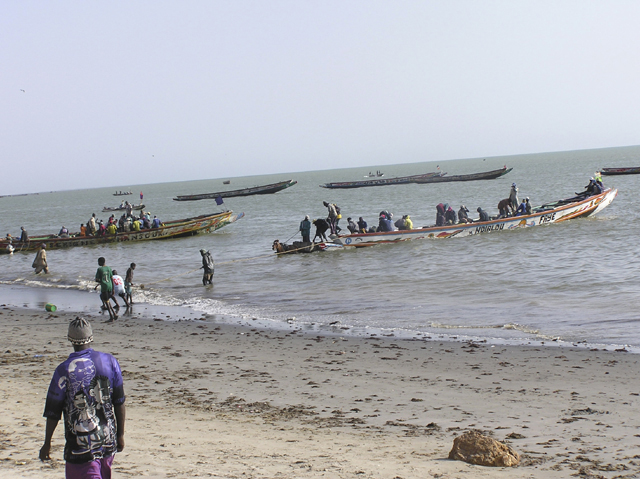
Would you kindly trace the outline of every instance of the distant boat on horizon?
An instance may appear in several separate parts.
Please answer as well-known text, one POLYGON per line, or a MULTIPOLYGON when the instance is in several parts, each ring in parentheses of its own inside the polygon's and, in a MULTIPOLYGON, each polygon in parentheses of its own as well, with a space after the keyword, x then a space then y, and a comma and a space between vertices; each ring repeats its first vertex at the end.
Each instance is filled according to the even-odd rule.
POLYGON ((181 195, 172 199, 176 201, 193 201, 207 199, 225 198, 232 197, 256 195, 268 194, 272 194, 297 184, 297 180, 288 180, 272 184, 235 190, 199 194, 189 195, 181 195))

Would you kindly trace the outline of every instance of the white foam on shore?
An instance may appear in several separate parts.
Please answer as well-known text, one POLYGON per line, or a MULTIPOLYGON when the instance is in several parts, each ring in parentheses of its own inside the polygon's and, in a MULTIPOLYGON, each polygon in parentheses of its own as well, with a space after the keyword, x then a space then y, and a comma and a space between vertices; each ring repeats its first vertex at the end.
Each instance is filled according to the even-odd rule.
MULTIPOLYGON (((337 320, 332 316, 324 316, 321 321, 294 317, 276 318, 264 311, 251 311, 236 305, 230 305, 218 300, 206 298, 180 299, 156 290, 136 288, 133 297, 135 303, 131 318, 159 318, 166 321, 201 320, 280 330, 294 330, 332 336, 395 337, 399 339, 452 341, 459 342, 477 342, 495 345, 576 347, 588 349, 614 350, 640 353, 640 348, 628 345, 589 343, 585 341, 566 341, 559 337, 550 337, 540 334, 538 330, 514 323, 483 325, 448 325, 435 322, 428 323, 426 332, 407 328, 388 328, 353 325, 337 320), (474 330, 501 330, 507 332, 520 332, 522 336, 504 337, 489 337, 473 334, 474 330)), ((58 311, 88 314, 100 314, 98 298, 94 282, 82 281, 74 285, 29 280, 25 281, 0 282, 8 287, 0 287, 0 302, 23 308, 43 310, 46 303, 58 304, 58 311)))

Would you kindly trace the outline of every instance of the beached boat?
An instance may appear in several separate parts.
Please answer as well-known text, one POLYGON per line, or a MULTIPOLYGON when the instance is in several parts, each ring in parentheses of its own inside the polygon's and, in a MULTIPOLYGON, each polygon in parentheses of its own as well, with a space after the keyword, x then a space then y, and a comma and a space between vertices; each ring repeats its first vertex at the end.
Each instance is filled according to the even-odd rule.
POLYGON ((513 169, 505 167, 495 170, 471 174, 444 176, 438 176, 418 179, 414 182, 421 184, 428 183, 452 182, 459 181, 467 181, 484 180, 495 179, 505 175, 513 169))
POLYGON ((636 174, 640 174, 640 167, 621 167, 617 168, 602 168, 601 173, 603 175, 617 175, 636 174))
POLYGON ((435 173, 430 173, 408 176, 382 179, 365 180, 346 182, 335 182, 319 185, 320 187, 334 189, 343 188, 343 189, 367 187, 416 183, 420 180, 434 177, 438 177, 442 175, 446 175, 446 173, 434 172, 435 173))
MULTIPOLYGON (((117 207, 107 207, 105 206, 102 211, 103 212, 118 211, 125 211, 127 206, 121 205, 117 207)), ((132 205, 132 210, 141 210, 145 208, 145 204, 142 204, 138 205, 132 205)))
POLYGON ((10 244, 6 239, 0 240, 0 253, 8 253, 7 246, 11 244, 16 252, 23 251, 34 251, 40 249, 42 244, 45 244, 47 249, 61 249, 80 246, 86 246, 113 243, 121 243, 125 244, 143 241, 185 237, 203 233, 210 233, 238 220, 243 217, 244 213, 234 215, 232 211, 224 212, 184 219, 164 222, 161 227, 131 232, 119 232, 114 235, 107 234, 100 236, 80 236, 78 232, 67 237, 60 237, 56 235, 36 236, 30 237, 28 242, 14 241, 10 244))
POLYGON ((605 191, 597 195, 587 197, 578 196, 543 205, 532 209, 532 214, 513 217, 499 218, 484 222, 465 223, 435 227, 431 226, 416 229, 358 234, 352 234, 335 237, 331 241, 344 247, 362 247, 420 239, 435 239, 472 236, 478 234, 502 231, 561 222, 580 217, 590 216, 599 212, 611 203, 617 194, 617 190, 606 189, 605 191))
POLYGON ((223 198, 255 195, 272 194, 297 184, 297 181, 293 180, 288 180, 277 183, 242 189, 191 195, 180 195, 172 199, 176 201, 191 201, 207 199, 215 199, 219 197, 223 198))

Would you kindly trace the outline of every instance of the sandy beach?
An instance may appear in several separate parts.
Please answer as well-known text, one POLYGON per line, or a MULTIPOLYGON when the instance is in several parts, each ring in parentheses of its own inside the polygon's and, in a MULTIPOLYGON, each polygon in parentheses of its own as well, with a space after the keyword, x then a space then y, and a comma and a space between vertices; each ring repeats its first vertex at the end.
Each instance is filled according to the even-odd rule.
MULTIPOLYGON (((114 477, 317 478, 565 478, 570 476, 600 478, 640 477, 640 403, 639 356, 631 353, 552 347, 509 347, 477 343, 460 343, 431 340, 402 340, 392 337, 357 338, 341 336, 320 336, 299 331, 276 331, 198 321, 177 322, 123 317, 108 325, 102 316, 91 317, 95 339, 94 348, 116 355, 123 370, 127 400, 126 449, 114 459, 114 477), (446 459, 456 436, 467 430, 478 430, 510 445, 523 456, 517 468, 488 468, 446 459)), ((43 403, 53 370, 72 350, 66 339, 67 323, 73 316, 0 306, 1 360, 0 472, 2 477, 64 478, 62 424, 54 435, 51 463, 41 463, 37 456, 44 437, 43 403)))

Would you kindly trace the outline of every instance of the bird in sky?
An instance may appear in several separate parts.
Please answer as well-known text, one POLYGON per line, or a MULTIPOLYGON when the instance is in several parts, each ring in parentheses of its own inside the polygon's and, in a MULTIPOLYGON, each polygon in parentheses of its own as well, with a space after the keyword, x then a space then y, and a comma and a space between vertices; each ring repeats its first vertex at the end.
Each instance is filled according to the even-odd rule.
POLYGON ((24 89, 20 89, 20 91, 25 92, 26 92, 24 89))

